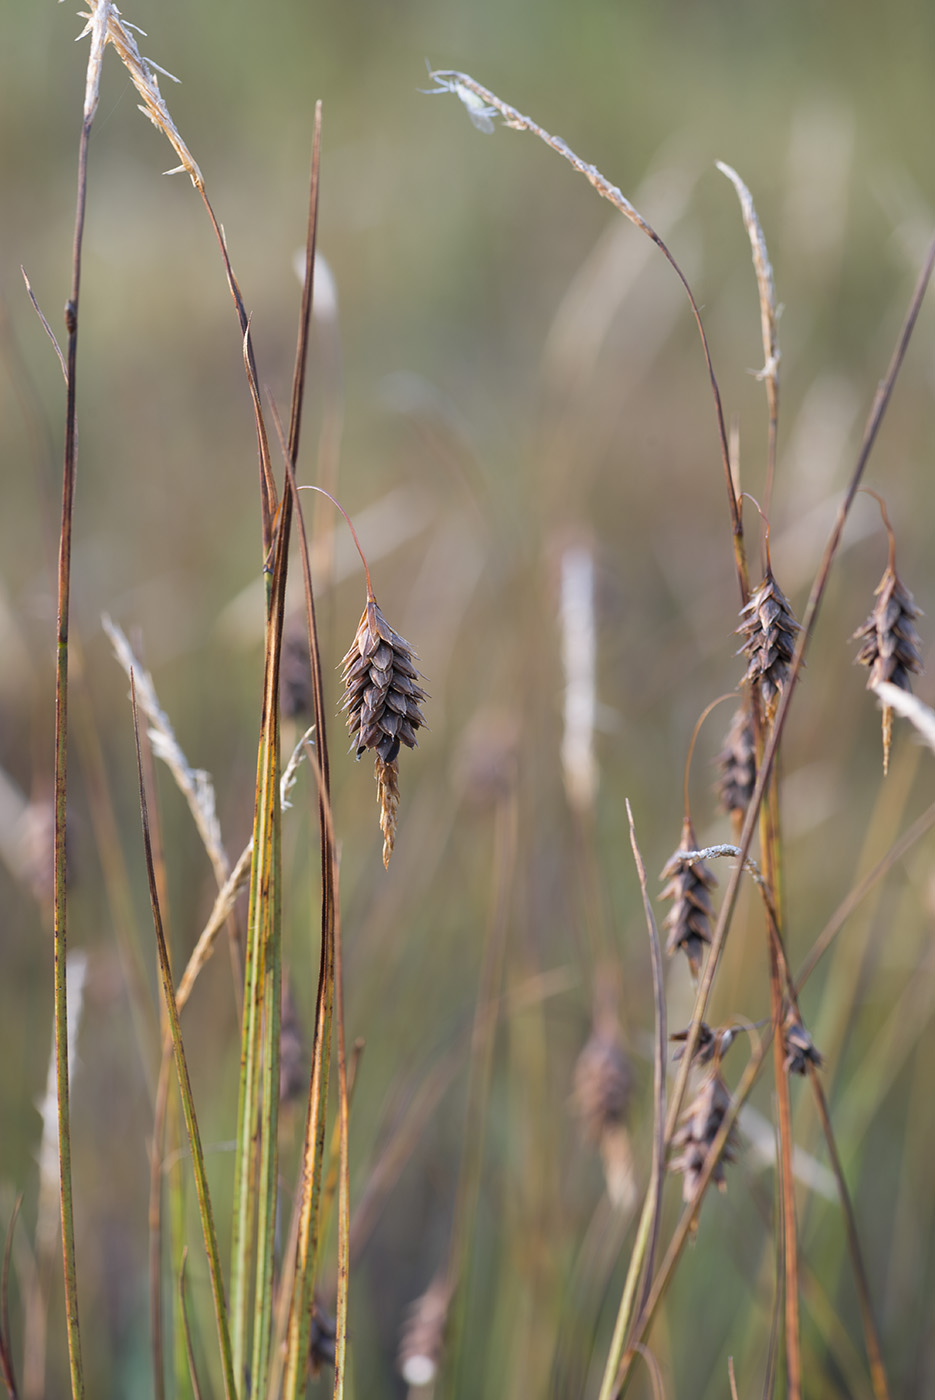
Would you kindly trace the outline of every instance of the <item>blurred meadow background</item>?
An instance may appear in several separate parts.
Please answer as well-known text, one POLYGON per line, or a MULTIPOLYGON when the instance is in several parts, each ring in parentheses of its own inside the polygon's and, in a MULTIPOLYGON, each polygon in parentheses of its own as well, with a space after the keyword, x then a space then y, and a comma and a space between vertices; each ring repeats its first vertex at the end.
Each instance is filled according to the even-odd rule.
MULTIPOLYGON (((756 287, 736 194, 713 162, 731 163, 755 196, 782 309, 779 444, 769 539, 775 576, 799 617, 935 222, 935 9, 928 5, 659 3, 326 3, 140 0, 123 14, 146 31, 140 50, 182 80, 160 84, 223 225, 252 326, 261 383, 286 412, 294 349, 314 100, 324 101, 319 245, 335 284, 316 311, 299 479, 329 485, 358 525, 383 613, 419 654, 429 730, 403 759, 397 851, 384 871, 371 764, 345 759, 339 668, 365 602, 362 572, 341 518, 310 496, 339 846, 348 1040, 364 1039, 351 1112, 350 1393, 375 1398, 407 1393, 395 1363, 408 1308, 447 1264, 459 1177, 477 1186, 468 1232, 456 1392, 464 1396, 596 1395, 633 1231, 633 1204, 611 1204, 574 1081, 598 1009, 611 1003, 633 1083, 628 1125, 634 1179, 643 1190, 650 1154, 652 998, 648 941, 623 804, 629 797, 651 883, 679 842, 684 758, 700 711, 739 683, 738 594, 712 403, 696 330, 674 273, 648 241, 531 134, 475 131, 456 98, 427 97, 426 64, 466 71, 595 163, 665 238, 701 304, 727 416, 737 424, 741 485, 762 499, 767 425, 756 287), (593 564, 597 702, 593 773, 563 756, 562 574, 575 559, 593 564), (489 1068, 469 1050, 480 985, 497 1015, 489 1068)), ((250 836, 262 679, 263 595, 255 437, 236 322, 214 241, 189 180, 160 174, 176 161, 110 52, 91 143, 79 369, 69 819, 70 947, 88 958, 72 1094, 78 1270, 90 1394, 149 1395, 147 1219, 153 1066, 141 1052, 126 985, 134 947, 155 1007, 157 990, 126 686, 99 620, 107 612, 136 642, 190 762, 211 774, 231 859, 250 836)), ((23 291, 21 263, 56 333, 68 288, 85 49, 71 8, 34 0, 3 6, 0 51, 0 855, 0 1221, 25 1194, 12 1255, 11 1331, 21 1349, 39 1203, 39 1150, 52 1021, 49 856, 57 548, 64 392, 54 353, 23 291)), ((856 1212, 893 1394, 935 1391, 935 1124, 929 1107, 935 1059, 935 837, 929 831, 852 913, 802 995, 856 1212)), ((933 800, 935 758, 897 727, 889 777, 881 777, 879 714, 848 640, 869 612, 888 549, 876 503, 858 497, 783 741, 785 939, 796 968, 843 899, 933 800)), ((669 1397, 724 1397, 733 1355, 740 1396, 760 1394, 770 1331, 774 1267, 771 1087, 765 1074, 723 1196, 712 1193, 651 1340, 669 1397)), ((935 305, 927 300, 865 480, 887 499, 900 573, 923 611, 921 699, 934 701, 935 305)), ((810 1097, 795 1081, 796 1140, 810 1161, 799 1191, 806 1395, 871 1395, 840 1213, 810 1097)), ((183 1022, 225 1252, 239 1035, 230 964, 222 945, 199 982, 183 1022)), ((310 1039, 318 964, 315 792, 306 766, 285 822, 285 939, 297 1019, 310 1039)), ((164 771, 157 777, 173 946, 184 961, 210 912, 216 885, 182 799, 164 771)), ((770 1014, 762 913, 744 892, 715 991, 713 1021, 770 1014)), ((700 844, 733 839, 712 789, 731 705, 703 724, 689 784, 700 844)), ((61 1283, 51 1281, 43 1394, 67 1393, 61 1283)), ((214 1365, 206 1265, 196 1222, 188 1273, 204 1370, 214 1365)), ((688 1024, 693 984, 683 957, 666 964, 670 1030, 688 1024)), ((752 505, 744 511, 751 575, 759 579, 761 526, 752 505)), ((284 1121, 285 1172, 301 1129, 284 1121)))

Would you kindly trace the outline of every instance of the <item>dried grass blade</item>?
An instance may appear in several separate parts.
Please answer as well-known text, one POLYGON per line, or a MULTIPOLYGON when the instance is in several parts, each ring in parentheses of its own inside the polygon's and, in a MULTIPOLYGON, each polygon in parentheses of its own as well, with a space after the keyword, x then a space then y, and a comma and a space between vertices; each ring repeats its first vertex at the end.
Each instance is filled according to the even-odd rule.
POLYGON ((237 1396, 221 1266, 204 1158, 182 1038, 156 884, 149 830, 149 821, 139 741, 139 722, 133 679, 131 675, 131 698, 137 753, 137 762, 143 836, 151 905, 160 971, 192 1161, 195 1183, 209 1269, 221 1358, 226 1400, 236 1400, 237 1396))

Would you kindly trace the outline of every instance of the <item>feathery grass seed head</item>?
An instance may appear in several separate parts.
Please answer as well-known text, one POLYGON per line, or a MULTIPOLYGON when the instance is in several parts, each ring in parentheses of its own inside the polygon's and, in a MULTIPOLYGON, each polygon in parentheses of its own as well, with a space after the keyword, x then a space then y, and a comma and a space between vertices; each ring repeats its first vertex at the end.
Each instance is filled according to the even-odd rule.
POLYGON ((660 879, 667 882, 659 898, 673 900, 673 906, 663 925, 669 932, 666 947, 667 955, 672 956, 680 947, 685 951, 693 976, 697 979, 705 946, 711 943, 711 919, 714 912, 709 892, 718 884, 716 878, 703 861, 687 862, 681 855, 682 851, 697 850, 697 841, 692 823, 687 817, 683 823, 680 845, 661 872, 660 879))

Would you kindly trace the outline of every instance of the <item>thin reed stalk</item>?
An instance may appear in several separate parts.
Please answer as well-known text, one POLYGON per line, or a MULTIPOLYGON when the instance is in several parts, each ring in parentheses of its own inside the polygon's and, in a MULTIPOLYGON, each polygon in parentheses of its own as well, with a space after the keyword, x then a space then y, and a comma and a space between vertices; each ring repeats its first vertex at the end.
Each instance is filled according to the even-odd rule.
POLYGON ((637 841, 632 810, 626 802, 631 844, 639 879, 650 946, 654 996, 653 1125, 653 1151, 649 1185, 646 1192, 599 1393, 599 1400, 609 1400, 617 1393, 618 1377, 624 1353, 637 1311, 645 1308, 653 1275, 661 1221, 662 1195, 666 1164, 665 1118, 667 1026, 661 948, 647 888, 645 868, 637 841), (638 1289, 642 1277, 644 1287, 638 1289))

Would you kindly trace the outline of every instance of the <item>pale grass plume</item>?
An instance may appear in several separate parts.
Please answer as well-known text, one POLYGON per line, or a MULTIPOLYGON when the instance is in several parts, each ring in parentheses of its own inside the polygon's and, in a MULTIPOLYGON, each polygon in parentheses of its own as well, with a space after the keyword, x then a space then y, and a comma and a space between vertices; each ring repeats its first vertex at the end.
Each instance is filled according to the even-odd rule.
POLYGON ((169 719, 159 704, 152 678, 139 662, 122 630, 106 614, 102 616, 102 625, 112 644, 116 658, 128 676, 133 672, 138 706, 149 722, 149 735, 154 754, 166 764, 187 802, 200 837, 211 862, 219 885, 223 884, 230 872, 230 863, 224 847, 216 811, 215 793, 210 775, 206 771, 192 768, 176 738, 169 719))
POLYGON ((780 358, 777 331, 777 311, 772 267, 769 258, 765 238, 750 191, 737 172, 725 162, 717 161, 715 167, 732 182, 739 198, 743 220, 750 242, 759 295, 762 339, 764 354, 764 367, 755 375, 758 379, 777 383, 780 358))
POLYGON ((166 137, 179 157, 180 165, 165 173, 187 173, 198 190, 203 191, 204 181, 198 166, 173 122, 159 88, 157 71, 177 82, 171 74, 140 54, 133 30, 145 37, 145 33, 121 18, 119 9, 108 0, 91 0, 91 10, 78 12, 88 22, 78 38, 91 34, 91 48, 87 71, 84 117, 86 124, 92 120, 97 107, 104 50, 109 43, 115 48, 142 100, 139 108, 166 137))

